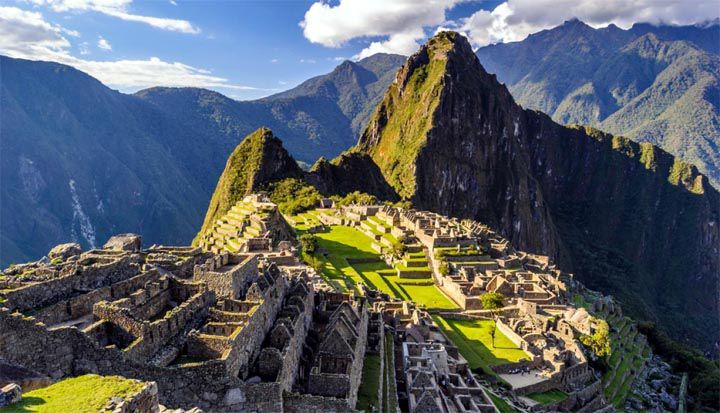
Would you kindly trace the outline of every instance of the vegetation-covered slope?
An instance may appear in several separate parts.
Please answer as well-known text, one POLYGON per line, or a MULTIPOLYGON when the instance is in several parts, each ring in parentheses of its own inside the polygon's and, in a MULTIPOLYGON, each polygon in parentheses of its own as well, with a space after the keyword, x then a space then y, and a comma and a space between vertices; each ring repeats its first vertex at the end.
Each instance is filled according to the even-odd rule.
POLYGON ((650 142, 687 161, 695 164, 717 185, 720 181, 720 159, 716 153, 720 138, 720 105, 718 101, 720 78, 720 25, 717 21, 703 26, 657 26, 638 24, 626 31, 612 25, 601 29, 594 29, 575 19, 555 28, 534 34, 520 42, 493 45, 481 48, 477 52, 481 62, 489 72, 496 73, 501 81, 506 83, 519 104, 550 114, 554 120, 567 124, 589 124, 644 142, 650 142))
POLYGON ((195 241, 210 228, 217 219, 226 214, 231 207, 248 195, 270 182, 292 177, 299 177, 303 174, 295 161, 283 147, 282 142, 267 128, 260 128, 248 136, 237 146, 228 159, 225 167, 210 201, 201 230, 198 234, 195 241))

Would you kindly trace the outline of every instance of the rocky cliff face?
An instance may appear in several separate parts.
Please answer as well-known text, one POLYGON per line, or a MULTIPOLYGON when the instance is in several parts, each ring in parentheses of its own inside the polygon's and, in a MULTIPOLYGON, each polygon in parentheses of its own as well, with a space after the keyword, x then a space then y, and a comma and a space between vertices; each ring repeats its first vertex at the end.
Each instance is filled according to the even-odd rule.
POLYGON ((334 160, 330 161, 324 158, 320 158, 306 175, 304 179, 314 186, 321 192, 325 194, 345 194, 356 191, 360 191, 374 195, 381 199, 394 200, 398 198, 395 189, 388 184, 379 168, 367 154, 355 151, 351 151, 342 154, 334 160), (348 179, 348 177, 357 177, 357 179, 348 179))
POLYGON ((404 64, 370 121, 355 150, 372 158, 390 185, 404 198, 412 199, 416 206, 448 215, 478 219, 495 227, 519 248, 551 255, 588 285, 617 295, 633 315, 652 320, 708 349, 717 338, 717 285, 720 266, 719 239, 720 196, 696 170, 649 143, 640 145, 620 137, 614 137, 592 129, 562 127, 542 113, 522 109, 513 100, 507 89, 483 69, 466 39, 454 33, 440 33, 404 64))
POLYGON ((295 161, 284 148, 281 141, 267 128, 260 128, 242 140, 229 157, 212 197, 201 229, 196 240, 203 234, 212 227, 213 223, 246 195, 256 191, 270 182, 291 177, 299 177, 304 174, 295 161))

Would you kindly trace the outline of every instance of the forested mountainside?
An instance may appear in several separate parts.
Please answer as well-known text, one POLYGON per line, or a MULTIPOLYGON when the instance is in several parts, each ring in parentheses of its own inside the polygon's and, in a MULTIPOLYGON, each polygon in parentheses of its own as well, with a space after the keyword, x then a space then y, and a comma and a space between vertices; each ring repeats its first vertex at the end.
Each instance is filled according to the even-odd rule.
MULTIPOLYGON (((703 348, 711 348, 720 329, 716 315, 720 238, 717 221, 720 217, 720 196, 697 169, 649 143, 639 144, 589 128, 560 126, 543 113, 524 109, 515 103, 507 88, 484 70, 464 36, 446 31, 433 38, 405 63, 375 112, 355 149, 333 162, 335 172, 361 168, 344 168, 345 159, 362 160, 377 167, 399 196, 413 201, 414 206, 457 217, 473 218, 495 227, 520 248, 553 256, 590 286, 617 295, 632 315, 654 321, 703 348)), ((342 182, 366 182, 355 174, 334 173, 326 187, 342 188, 342 182)))
POLYGON ((636 24, 626 31, 613 25, 597 30, 576 19, 555 28, 530 35, 524 41, 484 46, 476 51, 482 65, 507 86, 519 104, 548 113, 555 121, 566 124, 586 124, 642 142, 650 142, 695 165, 706 174, 717 188, 720 182, 720 24, 717 20, 703 25, 687 26, 656 26, 648 24, 636 24))
POLYGON ((296 158, 311 163, 321 156, 335 156, 355 143, 359 131, 404 59, 400 56, 379 54, 357 62, 345 62, 329 74, 311 79, 292 90, 257 101, 239 102, 212 91, 194 88, 152 88, 130 96, 110 89, 85 73, 61 64, 0 57, 2 72, 0 167, 1 173, 0 267, 44 255, 55 244, 75 240, 89 248, 115 232, 141 232, 148 241, 168 244, 189 243, 202 223, 203 215, 228 156, 246 135, 265 124, 280 131, 286 145, 296 158))

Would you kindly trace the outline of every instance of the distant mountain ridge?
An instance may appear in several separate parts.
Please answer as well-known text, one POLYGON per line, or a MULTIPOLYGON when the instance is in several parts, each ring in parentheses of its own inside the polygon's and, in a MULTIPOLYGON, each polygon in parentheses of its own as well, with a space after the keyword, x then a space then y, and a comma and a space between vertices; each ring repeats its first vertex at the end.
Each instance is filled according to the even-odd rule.
POLYGON ((483 66, 506 84, 520 105, 547 113, 556 121, 567 124, 587 124, 643 142, 650 142, 698 166, 716 186, 720 185, 720 52, 720 22, 716 20, 703 25, 685 26, 656 26, 648 24, 636 24, 626 31, 612 25, 597 30, 574 18, 558 27, 533 34, 523 41, 482 47, 476 52, 483 66))
POLYGON ((101 244, 112 234, 123 232, 143 233, 148 243, 187 244, 196 234, 228 156, 244 137, 262 126, 272 126, 296 158, 310 164, 321 156, 335 156, 356 142, 359 131, 404 58, 392 55, 376 55, 356 62, 345 62, 328 74, 308 80, 295 89, 255 101, 239 102, 212 91, 196 88, 151 88, 129 96, 112 90, 83 72, 61 64, 0 57, 2 72, 0 111, 2 133, 0 148, 0 267, 42 256, 55 244, 75 240, 87 248, 101 244))
POLYGON ((254 101, 236 101, 209 90, 193 88, 176 88, 156 87, 137 92, 135 96, 150 102, 182 122, 201 126, 204 130, 228 142, 227 153, 244 137, 260 127, 269 127, 282 138, 286 148, 300 161, 311 164, 321 156, 333 157, 355 144, 360 132, 388 85, 397 69, 405 60, 401 55, 377 54, 357 62, 345 61, 328 74, 311 78, 293 89, 254 101))

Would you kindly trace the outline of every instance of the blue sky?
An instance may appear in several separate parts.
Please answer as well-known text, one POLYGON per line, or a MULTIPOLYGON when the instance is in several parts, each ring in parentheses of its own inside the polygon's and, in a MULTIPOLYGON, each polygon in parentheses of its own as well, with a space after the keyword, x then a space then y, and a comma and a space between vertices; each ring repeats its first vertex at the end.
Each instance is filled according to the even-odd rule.
POLYGON ((690 12, 681 0, 668 0, 663 8, 645 4, 629 7, 619 0, 618 13, 597 10, 594 0, 510 0, 506 1, 420 0, 338 0, 330 2, 269 0, 263 1, 103 0, 12 0, 0 2, 0 53, 34 60, 52 60, 78 67, 112 87, 125 92, 132 92, 152 85, 209 87, 237 99, 252 99, 290 88, 313 76, 329 72, 344 59, 357 59, 379 51, 408 54, 439 28, 451 28, 467 34, 475 46, 504 41, 520 40, 530 33, 555 26, 572 17, 578 17, 596 27, 614 23, 625 28, 638 21, 690 24, 718 14, 715 1, 699 0, 690 12))

